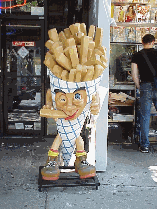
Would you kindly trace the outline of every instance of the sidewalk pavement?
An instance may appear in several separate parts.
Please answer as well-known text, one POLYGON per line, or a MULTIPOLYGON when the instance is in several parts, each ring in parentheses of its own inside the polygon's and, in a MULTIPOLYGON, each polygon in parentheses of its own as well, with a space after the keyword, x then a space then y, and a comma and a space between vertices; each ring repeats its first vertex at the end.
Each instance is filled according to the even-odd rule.
POLYGON ((41 192, 38 191, 38 174, 39 166, 44 165, 47 155, 48 148, 52 143, 52 139, 47 139, 37 142, 31 142, 26 144, 20 145, 14 141, 10 142, 6 140, 2 142, 0 149, 0 194, 0 209, 21 209, 25 208, 32 209, 41 209, 39 208, 48 209, 70 209, 68 208, 77 209, 85 208, 94 209, 96 208, 101 209, 128 209, 132 208, 143 209, 157 209, 157 184, 151 177, 152 173, 149 169, 149 166, 153 166, 157 165, 157 149, 153 154, 152 152, 143 154, 134 148, 128 147, 124 147, 117 145, 108 145, 108 161, 107 170, 102 173, 97 173, 101 185, 97 191, 94 187, 53 187, 45 189, 41 192))

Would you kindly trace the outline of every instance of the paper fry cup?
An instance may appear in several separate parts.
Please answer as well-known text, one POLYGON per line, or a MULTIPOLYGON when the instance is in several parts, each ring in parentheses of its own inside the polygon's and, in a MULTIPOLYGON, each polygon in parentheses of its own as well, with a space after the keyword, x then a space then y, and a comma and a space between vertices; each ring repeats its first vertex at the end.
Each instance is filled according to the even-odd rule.
POLYGON ((64 164, 65 166, 69 165, 69 163, 75 147, 75 142, 77 137, 79 137, 86 118, 90 111, 90 106, 92 99, 92 95, 96 93, 102 78, 102 75, 96 79, 91 81, 81 82, 69 82, 62 80, 57 77, 49 70, 50 81, 50 85, 52 96, 53 105, 54 109, 56 109, 55 96, 55 89, 59 89, 65 92, 66 93, 72 93, 77 89, 81 87, 85 87, 87 94, 87 103, 84 109, 81 114, 77 118, 73 120, 57 119, 57 129, 59 134, 62 139, 62 153, 64 164))

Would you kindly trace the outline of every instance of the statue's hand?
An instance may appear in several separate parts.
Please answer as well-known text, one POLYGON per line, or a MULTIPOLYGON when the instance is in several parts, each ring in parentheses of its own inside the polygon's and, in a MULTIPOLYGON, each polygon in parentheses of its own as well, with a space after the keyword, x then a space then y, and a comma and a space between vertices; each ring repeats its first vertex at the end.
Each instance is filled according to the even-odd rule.
POLYGON ((52 118, 55 120, 57 120, 59 118, 66 118, 67 116, 63 111, 51 109, 44 108, 40 110, 40 115, 41 117, 52 118))
POLYGON ((97 94, 92 96, 92 100, 91 104, 90 109, 91 114, 96 115, 99 113, 100 109, 100 99, 98 93, 95 93, 97 94))
POLYGON ((53 110, 53 109, 52 105, 48 104, 44 105, 42 109, 49 109, 53 110))

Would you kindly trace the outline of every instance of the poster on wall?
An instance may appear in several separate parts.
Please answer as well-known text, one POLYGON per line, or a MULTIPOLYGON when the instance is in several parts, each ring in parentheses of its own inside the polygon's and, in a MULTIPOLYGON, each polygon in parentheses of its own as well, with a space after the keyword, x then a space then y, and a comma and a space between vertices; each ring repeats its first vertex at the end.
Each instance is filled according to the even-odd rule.
POLYGON ((24 124, 22 123, 15 123, 15 128, 18 129, 24 129, 24 124))
POLYGON ((157 43, 157 27, 151 27, 150 30, 150 34, 152 34, 155 38, 155 43, 157 43))
POLYGON ((25 124, 25 130, 33 130, 34 129, 33 124, 25 124))
POLYGON ((125 22, 125 16, 127 8, 127 6, 121 6, 123 5, 119 6, 114 6, 114 18, 116 22, 125 22))
POLYGON ((136 6, 130 5, 128 5, 125 13, 125 22, 136 22, 136 6))
POLYGON ((151 10, 151 23, 157 23, 157 7, 152 7, 151 10))
POLYGON ((142 41, 142 37, 147 34, 149 34, 149 27, 136 27, 136 41, 137 43, 141 43, 142 41))
POLYGON ((35 74, 37 75, 41 75, 41 65, 35 65, 35 74))
POLYGON ((41 123, 34 122, 34 130, 41 130, 41 123))
POLYGON ((135 42, 136 40, 136 29, 133 27, 126 27, 125 33, 126 33, 127 42, 135 42))
POLYGON ((150 11, 151 7, 150 6, 138 5, 137 6, 137 22, 145 23, 143 22, 147 23, 150 23, 150 11))
POLYGON ((117 27, 113 27, 113 42, 126 42, 127 40, 126 36, 125 35, 125 27, 121 27, 119 26, 117 27))

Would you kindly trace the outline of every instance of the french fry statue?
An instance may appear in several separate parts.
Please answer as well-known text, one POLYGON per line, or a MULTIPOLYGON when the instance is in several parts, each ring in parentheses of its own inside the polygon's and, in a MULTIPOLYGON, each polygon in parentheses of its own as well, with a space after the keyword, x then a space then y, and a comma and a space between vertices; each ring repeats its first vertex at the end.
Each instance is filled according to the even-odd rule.
POLYGON ((96 171, 94 166, 89 164, 86 160, 87 154, 84 149, 84 143, 80 134, 86 118, 90 113, 96 115, 99 113, 100 106, 99 101, 99 96, 97 92, 104 68, 106 68, 106 49, 101 46, 102 33, 102 29, 98 28, 97 29, 95 37, 95 42, 93 41, 95 30, 95 26, 91 26, 87 37, 86 32, 85 24, 75 23, 58 35, 55 29, 50 30, 49 33, 50 40, 46 43, 46 47, 50 49, 46 55, 44 63, 49 68, 50 88, 47 92, 46 99, 46 103, 40 111, 41 117, 54 118, 56 121, 58 133, 48 153, 48 159, 41 171, 42 177, 45 180, 58 180, 60 173, 58 162, 58 150, 61 145, 61 149, 64 163, 65 166, 69 165, 70 160, 76 146, 76 151, 75 170, 79 175, 83 179, 92 177, 96 175, 96 171))

